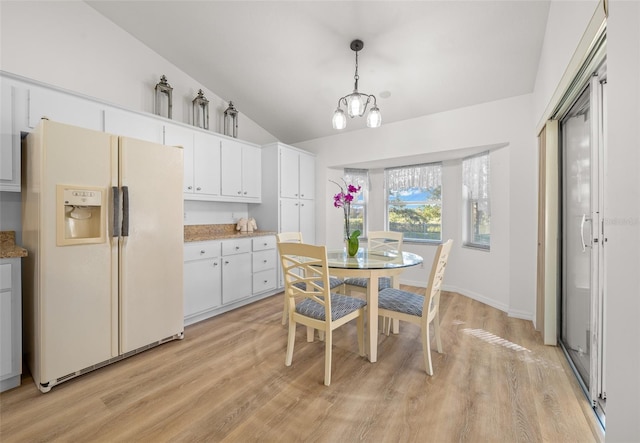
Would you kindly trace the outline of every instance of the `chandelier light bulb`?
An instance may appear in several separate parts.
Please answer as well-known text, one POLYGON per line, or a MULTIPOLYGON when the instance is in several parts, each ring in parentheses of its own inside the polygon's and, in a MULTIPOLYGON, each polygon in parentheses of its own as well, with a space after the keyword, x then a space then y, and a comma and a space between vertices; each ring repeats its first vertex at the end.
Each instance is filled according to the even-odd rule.
POLYGON ((367 126, 370 128, 375 128, 380 127, 381 123, 381 114, 378 108, 374 105, 370 110, 367 116, 367 126))
POLYGON ((353 118, 354 117, 361 117, 364 113, 367 101, 365 96, 355 91, 355 92, 347 96, 347 110, 349 117, 353 118))
POLYGON ((332 121, 333 127, 335 129, 340 130, 345 128, 346 126, 346 116, 343 110, 339 108, 334 112, 334 113, 332 121))

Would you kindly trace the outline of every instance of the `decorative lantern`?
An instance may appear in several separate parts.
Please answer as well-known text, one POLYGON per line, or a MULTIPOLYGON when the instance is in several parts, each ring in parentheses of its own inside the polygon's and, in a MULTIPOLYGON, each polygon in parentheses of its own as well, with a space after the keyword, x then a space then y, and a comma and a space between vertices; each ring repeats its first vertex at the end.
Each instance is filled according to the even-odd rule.
POLYGON ((235 138, 237 138, 238 120, 238 113, 233 104, 230 100, 229 106, 224 112, 224 135, 231 135, 235 138))
POLYGON ((209 102, 203 94, 203 92, 200 88, 197 95, 192 102, 193 114, 193 125, 205 129, 209 129, 209 102))
POLYGON ((155 114, 161 116, 166 117, 170 119, 172 118, 172 88, 167 81, 165 75, 162 75, 159 83, 155 87, 155 114))

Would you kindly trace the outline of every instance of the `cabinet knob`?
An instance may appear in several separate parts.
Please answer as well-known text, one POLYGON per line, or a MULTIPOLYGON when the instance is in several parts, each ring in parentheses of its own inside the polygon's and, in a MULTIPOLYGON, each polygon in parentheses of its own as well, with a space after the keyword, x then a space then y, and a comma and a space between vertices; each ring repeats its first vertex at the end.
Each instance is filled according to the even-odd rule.
POLYGON ((188 186, 187 188, 188 190, 192 190, 193 187, 192 186, 188 186))
POLYGON ((268 280, 264 280, 265 285, 267 282, 268 284, 268 280))
POLYGON ((236 192, 239 194, 237 195, 241 195, 241 191, 236 192))
POLYGON ((246 191, 242 194, 246 195, 247 193, 247 191, 246 191))
POLYGON ((201 190, 201 187, 197 187, 196 190, 199 191, 201 190))
POLYGON ((263 245, 266 246, 269 244, 265 242, 263 245))
POLYGON ((200 253, 201 254, 205 254, 205 250, 201 250, 200 253))
POLYGON ((213 263, 213 266, 216 267, 218 266, 218 262, 217 261, 213 263))
POLYGON ((238 250, 241 248, 238 246, 236 246, 235 249, 238 250))
POLYGON ((297 203, 295 203, 295 206, 299 206, 299 204, 297 203))
POLYGON ((301 203, 301 206, 304 206, 304 203, 301 203))
POLYGON ((304 194, 299 195, 302 197, 304 197, 304 194))
POLYGON ((300 195, 297 193, 295 193, 294 196, 297 197, 300 195))
POLYGON ((229 261, 225 260, 225 265, 230 263, 229 262, 229 261))
POLYGON ((265 259, 264 261, 263 259, 263 263, 267 264, 265 263, 269 262, 265 259))

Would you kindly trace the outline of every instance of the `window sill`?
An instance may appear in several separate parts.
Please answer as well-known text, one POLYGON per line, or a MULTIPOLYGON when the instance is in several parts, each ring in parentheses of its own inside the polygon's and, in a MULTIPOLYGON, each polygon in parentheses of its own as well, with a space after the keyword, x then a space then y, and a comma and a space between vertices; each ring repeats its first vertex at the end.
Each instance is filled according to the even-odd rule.
POLYGON ((481 251, 486 252, 490 252, 490 246, 486 246, 482 245, 467 243, 463 243, 462 247, 464 248, 481 251))
POLYGON ((404 239, 403 242, 405 244, 411 244, 428 245, 432 245, 437 246, 443 243, 442 240, 429 240, 409 239, 404 239))

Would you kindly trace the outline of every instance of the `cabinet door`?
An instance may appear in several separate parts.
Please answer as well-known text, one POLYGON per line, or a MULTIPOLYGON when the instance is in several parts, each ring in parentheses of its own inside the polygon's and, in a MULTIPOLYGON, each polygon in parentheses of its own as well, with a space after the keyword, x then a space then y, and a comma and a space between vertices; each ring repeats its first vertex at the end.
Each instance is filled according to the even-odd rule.
POLYGON ((274 289, 276 288, 276 268, 258 272, 253 274, 253 294, 259 294, 259 293, 274 289))
POLYGON ((299 191, 301 199, 315 199, 315 157, 309 154, 299 153, 299 191))
POLYGON ((243 197, 259 199, 261 198, 261 152, 260 148, 245 145, 243 148, 243 157, 242 161, 243 167, 242 177, 243 185, 243 197))
POLYGON ((226 304, 245 298, 252 295, 252 273, 251 268, 252 262, 252 258, 250 253, 231 255, 222 258, 223 263, 222 290, 222 302, 226 304))
POLYGON ((185 317, 200 313, 216 307, 220 306, 222 302, 221 291, 221 273, 220 258, 192 261, 184 263, 184 313, 185 317))
POLYGON ((187 129, 176 125, 165 125, 164 132, 164 144, 172 146, 180 146, 183 148, 184 168, 184 179, 183 192, 187 194, 194 194, 194 136, 193 131, 187 129))
POLYGON ((280 148, 280 197, 289 198, 299 198, 299 153, 294 150, 286 148, 280 148))
MULTIPOLYGON (((280 225, 279 232, 300 232, 299 215, 299 207, 300 203, 298 199, 280 199, 280 225)), ((308 243, 308 240, 303 236, 303 240, 308 243)))
POLYGON ((45 89, 34 86, 29 89, 29 126, 34 129, 42 118, 44 118, 58 122, 94 130, 103 131, 104 105, 70 94, 54 90, 45 89))
POLYGON ((155 118, 136 113, 118 109, 112 109, 106 108, 104 115, 104 131, 111 134, 139 139, 161 144, 164 142, 164 124, 159 120, 155 118))
POLYGON ((305 243, 315 244, 315 200, 300 200, 299 213, 299 229, 303 236, 305 243))
POLYGON ((11 191, 20 192, 20 138, 18 132, 14 133, 13 115, 14 113, 14 88, 4 81, 1 83, 0 98, 0 191, 11 191))
POLYGON ((221 150, 221 195, 232 197, 242 197, 242 144, 235 141, 224 139, 222 143, 221 150))
POLYGON ((205 134, 200 132, 196 132, 194 140, 194 185, 196 194, 205 195, 216 196, 220 195, 220 174, 221 170, 220 145, 220 138, 214 135, 205 134))

